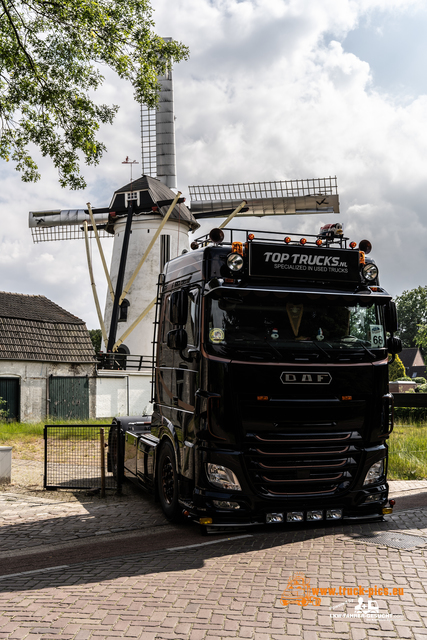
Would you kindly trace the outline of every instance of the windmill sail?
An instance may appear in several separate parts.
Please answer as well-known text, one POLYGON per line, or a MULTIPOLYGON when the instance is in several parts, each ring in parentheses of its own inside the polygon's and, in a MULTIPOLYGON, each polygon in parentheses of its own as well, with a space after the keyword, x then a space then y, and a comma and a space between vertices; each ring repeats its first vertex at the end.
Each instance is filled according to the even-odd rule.
POLYGON ((238 216, 295 215, 301 214, 332 213, 339 213, 339 202, 336 177, 236 184, 189 186, 192 213, 196 219, 226 216, 244 200, 246 204, 245 208, 238 216))
MULTIPOLYGON (((38 243, 48 241, 53 241, 77 239, 84 239, 84 222, 87 222, 89 227, 89 234, 93 235, 91 220, 87 209, 69 209, 67 210, 60 210, 29 212, 29 225, 34 243, 38 243)), ((98 232, 101 237, 112 237, 105 229, 109 214, 109 208, 93 209, 94 215, 98 232)))

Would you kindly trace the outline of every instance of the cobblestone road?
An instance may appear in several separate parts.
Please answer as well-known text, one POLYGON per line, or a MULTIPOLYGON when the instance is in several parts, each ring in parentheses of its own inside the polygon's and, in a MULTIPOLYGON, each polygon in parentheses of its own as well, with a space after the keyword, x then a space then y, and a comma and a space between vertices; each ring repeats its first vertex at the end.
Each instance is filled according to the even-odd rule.
MULTIPOLYGON (((30 572, 21 571, 13 575, 0 577, 0 639, 59 640, 110 640, 121 638, 148 640, 216 640, 228 638, 248 638, 254 640, 361 640, 372 638, 427 640, 427 487, 426 483, 392 483, 391 494, 403 500, 424 490, 425 505, 411 511, 397 511, 384 523, 335 526, 293 530, 265 529, 250 531, 233 539, 219 541, 213 536, 199 539, 196 547, 132 554, 132 548, 123 547, 124 554, 104 560, 92 560, 30 572), (310 585, 310 593, 320 602, 282 605, 281 597, 292 575, 310 585)), ((160 537, 171 529, 154 503, 146 498, 127 496, 121 499, 61 501, 61 497, 34 497, 0 492, 0 560, 22 553, 47 553, 61 545, 77 545, 83 540, 98 538, 101 543, 115 535, 144 535, 155 530, 160 537)))

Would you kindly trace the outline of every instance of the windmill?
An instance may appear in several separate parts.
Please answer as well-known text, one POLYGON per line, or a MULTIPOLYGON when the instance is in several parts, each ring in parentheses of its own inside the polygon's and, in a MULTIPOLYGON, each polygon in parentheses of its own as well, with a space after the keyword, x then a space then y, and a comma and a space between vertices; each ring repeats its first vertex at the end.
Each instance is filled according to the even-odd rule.
MULTIPOLYGON (((89 203, 83 209, 29 212, 29 221, 34 243, 85 238, 91 283, 106 350, 126 354, 152 354, 152 329, 157 279, 167 261, 188 249, 188 233, 199 227, 198 219, 222 217, 226 219, 219 226, 224 227, 236 216, 257 216, 339 212, 336 178, 219 185, 190 186, 191 209, 187 208, 180 192, 175 193, 176 181, 174 114, 172 71, 169 69, 164 77, 159 78, 160 89, 158 109, 150 109, 141 105, 141 122, 142 176, 125 185, 115 191, 108 207, 92 208, 89 203), (108 290, 104 316, 101 311, 93 276, 89 248, 89 237, 96 237, 108 284, 108 290), (100 238, 114 237, 111 267, 107 268, 100 238)), ((124 163, 132 166, 137 163, 126 158, 124 163)))
MULTIPOLYGON (((96 237, 108 284, 108 291, 104 314, 101 313, 93 276, 89 249, 87 253, 91 282, 106 350, 128 354, 152 354, 152 325, 154 318, 155 293, 158 276, 169 259, 188 249, 188 231, 197 229, 199 225, 185 204, 180 192, 176 193, 170 189, 176 186, 174 119, 172 73, 168 71, 166 77, 159 77, 160 89, 158 109, 147 109, 143 104, 141 108, 142 142, 142 176, 130 182, 115 191, 108 207, 92 208, 88 202, 87 208, 75 210, 38 211, 29 213, 29 224, 34 242, 59 241, 85 238, 87 249, 89 237, 96 237), (100 238, 114 238, 114 242, 110 269, 106 265, 100 238)), ((139 164, 126 158, 125 164, 139 164)))

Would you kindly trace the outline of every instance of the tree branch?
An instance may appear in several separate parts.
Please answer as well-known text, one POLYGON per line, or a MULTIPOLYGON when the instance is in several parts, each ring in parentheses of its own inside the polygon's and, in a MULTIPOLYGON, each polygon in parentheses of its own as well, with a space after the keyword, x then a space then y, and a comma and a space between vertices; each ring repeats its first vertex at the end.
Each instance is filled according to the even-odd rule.
POLYGON ((12 17, 6 4, 4 0, 0 0, 0 2, 3 7, 4 11, 8 18, 10 24, 15 34, 16 39, 19 47, 22 51, 27 59, 33 72, 38 80, 43 84, 43 79, 39 75, 37 68, 34 62, 23 43, 21 42, 20 35, 16 27, 12 17))

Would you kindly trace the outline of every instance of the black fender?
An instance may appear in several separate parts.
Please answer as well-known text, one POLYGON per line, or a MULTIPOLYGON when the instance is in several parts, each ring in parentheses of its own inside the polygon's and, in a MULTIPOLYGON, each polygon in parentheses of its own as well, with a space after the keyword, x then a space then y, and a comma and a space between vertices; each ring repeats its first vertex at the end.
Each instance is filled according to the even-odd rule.
POLYGON ((179 448, 179 443, 176 431, 173 423, 163 416, 162 417, 162 424, 159 429, 158 438, 159 441, 155 448, 154 455, 154 475, 153 479, 155 488, 155 498, 158 499, 157 490, 157 486, 158 458, 158 454, 165 441, 169 441, 173 448, 175 456, 175 461, 179 479, 181 475, 181 460, 178 454, 179 448))

